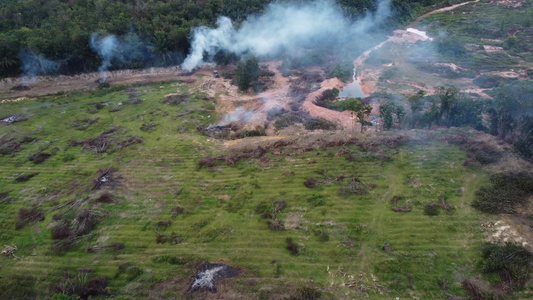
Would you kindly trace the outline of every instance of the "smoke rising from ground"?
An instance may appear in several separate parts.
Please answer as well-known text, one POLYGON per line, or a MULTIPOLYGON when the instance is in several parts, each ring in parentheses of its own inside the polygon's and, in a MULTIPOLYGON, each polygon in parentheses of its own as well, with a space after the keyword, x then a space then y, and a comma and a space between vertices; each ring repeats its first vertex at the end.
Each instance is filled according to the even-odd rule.
POLYGON ((251 17, 239 28, 235 28, 231 20, 226 17, 220 17, 217 22, 217 28, 211 28, 203 26, 194 29, 190 53, 182 64, 182 68, 189 71, 195 68, 203 62, 204 54, 211 58, 221 50, 239 55, 250 53, 259 57, 273 56, 278 55, 285 51, 291 51, 300 47, 311 47, 328 43, 336 46, 349 39, 364 38, 364 34, 376 24, 390 15, 390 0, 381 0, 375 13, 370 13, 357 21, 351 22, 345 18, 340 7, 331 1, 325 0, 317 0, 309 3, 274 3, 269 5, 264 13, 256 17, 251 17))
POLYGON ((36 81, 35 77, 41 75, 49 74, 57 72, 60 66, 60 63, 50 60, 46 58, 41 54, 37 54, 29 50, 25 49, 19 53, 18 57, 22 62, 22 69, 23 73, 21 77, 22 84, 26 84, 35 83, 36 81))
POLYGON ((90 47, 99 55, 102 60, 99 70, 102 82, 105 82, 107 78, 107 71, 111 66, 120 67, 135 67, 144 66, 145 62, 151 59, 151 51, 154 47, 150 44, 145 42, 135 33, 130 33, 122 37, 118 37, 114 35, 110 35, 100 38, 99 33, 92 33, 90 40, 90 47))
POLYGON ((218 126, 223 126, 236 122, 241 123, 245 123, 253 121, 256 119, 254 112, 250 110, 246 110, 243 106, 239 106, 232 112, 223 116, 223 118, 218 124, 218 126))
POLYGON ((99 36, 98 34, 92 34, 90 40, 90 45, 93 50, 102 58, 102 62, 98 70, 101 74, 102 81, 106 81, 106 72, 111 65, 111 61, 116 54, 118 43, 117 38, 113 35, 107 36, 101 39, 97 40, 99 36))

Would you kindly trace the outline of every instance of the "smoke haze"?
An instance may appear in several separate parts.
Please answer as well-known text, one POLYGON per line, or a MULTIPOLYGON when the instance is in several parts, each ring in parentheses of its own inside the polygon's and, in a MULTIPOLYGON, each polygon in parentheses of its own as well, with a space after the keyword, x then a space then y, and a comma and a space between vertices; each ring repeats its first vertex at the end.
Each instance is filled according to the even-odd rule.
POLYGON ((92 33, 90 40, 90 47, 99 55, 102 60, 99 70, 101 78, 101 81, 105 82, 107 75, 107 71, 111 66, 122 67, 133 67, 144 66, 145 62, 151 59, 151 51, 153 47, 152 45, 143 41, 139 36, 134 33, 130 33, 122 37, 118 37, 114 35, 109 35, 102 38, 101 39, 99 33, 92 33))
POLYGON ((46 58, 41 54, 37 54, 29 50, 25 49, 19 53, 18 57, 22 62, 22 69, 23 73, 21 77, 21 80, 23 84, 35 83, 36 81, 35 77, 41 75, 53 73, 57 72, 60 66, 58 62, 53 61, 46 58))
POLYGON ((223 116, 223 118, 218 124, 218 126, 224 126, 235 122, 244 123, 250 122, 255 120, 255 114, 250 110, 246 110, 243 106, 239 106, 232 112, 223 116))
POLYGON ((377 23, 390 16, 390 0, 381 0, 375 13, 369 13, 365 17, 354 22, 349 22, 344 16, 340 7, 331 1, 325 0, 318 0, 308 3, 276 3, 270 4, 262 15, 251 17, 239 28, 235 28, 231 20, 226 17, 219 17, 216 29, 203 26, 194 29, 190 52, 182 65, 183 69, 190 71, 202 63, 205 53, 211 59, 217 52, 221 50, 239 55, 249 53, 259 57, 275 56, 285 51, 292 51, 297 48, 328 44, 336 45, 348 40, 361 38, 377 23))

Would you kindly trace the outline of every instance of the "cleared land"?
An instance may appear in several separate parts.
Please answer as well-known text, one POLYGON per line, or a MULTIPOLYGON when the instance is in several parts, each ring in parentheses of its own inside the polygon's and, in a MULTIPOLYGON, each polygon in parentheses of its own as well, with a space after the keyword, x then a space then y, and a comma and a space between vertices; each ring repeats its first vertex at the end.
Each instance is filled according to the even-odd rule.
POLYGON ((478 255, 476 248, 484 237, 479 214, 470 207, 474 191, 486 180, 483 172, 461 165, 467 159, 463 150, 440 141, 447 133, 410 132, 406 143, 387 145, 387 140, 397 140, 396 136, 358 137, 355 144, 338 142, 350 140, 351 130, 332 134, 325 132, 306 133, 305 138, 287 137, 288 146, 276 149, 264 144, 270 137, 235 141, 230 148, 219 141, 201 135, 195 129, 210 124, 215 117, 213 100, 200 93, 191 93, 189 100, 178 105, 164 104, 165 95, 173 93, 187 94, 193 85, 176 82, 89 93, 78 93, 2 105, 8 114, 25 114, 29 120, 0 127, 2 139, 28 136, 35 140, 21 145, 20 151, 1 156, 1 187, 14 200, 1 204, 2 243, 17 246, 16 254, 22 260, 2 258, 2 289, 13 295, 24 293, 46 296, 50 286, 62 284, 65 270, 75 275, 81 267, 93 269, 89 278, 96 275, 107 277, 111 294, 135 297, 186 297, 194 269, 204 261, 224 263, 243 270, 242 275, 221 284, 217 294, 193 294, 199 297, 218 296, 249 298, 254 295, 289 296, 300 286, 318 286, 330 297, 361 297, 367 295, 373 298, 408 297, 441 298, 445 295, 437 282, 448 281, 450 293, 461 294, 460 279, 472 275, 478 255), (54 250, 53 228, 60 222, 55 215, 85 209, 98 213, 98 222, 68 250, 61 254, 54 250), (73 145, 72 140, 89 140, 116 126, 123 128, 122 135, 140 137, 141 143, 103 153, 82 145, 73 145), (268 152, 260 157, 242 159, 231 167, 222 162, 212 167, 200 167, 199 161, 211 155, 243 153, 242 148, 264 145, 268 152), (441 195, 456 209, 453 214, 442 213, 431 217, 422 212, 426 204, 439 201, 441 195), (260 216, 278 200, 283 200, 287 207, 273 215, 288 230, 269 230, 270 217, 260 216), (15 224, 20 210, 33 208, 42 212, 44 221, 31 220, 17 230, 15 224), (99 171, 115 168, 111 181, 94 190, 99 171), (27 158, 38 152, 54 154, 40 165, 27 158), (286 238, 292 238, 300 253, 296 256, 286 249, 286 238), (22 184, 14 179, 20 174, 40 173, 22 184), (82 131, 73 125, 89 119, 99 119, 82 131), (22 278, 32 283, 14 290, 9 286, 22 278), (134 275, 124 275, 126 263, 139 268, 134 275), (391 207, 410 207, 413 211, 402 213, 394 212, 391 207), (316 187, 310 188, 303 184, 311 177, 316 178, 316 187), (113 201, 98 201, 104 192, 113 196, 113 201), (361 190, 350 188, 350 183, 361 183, 361 190), (391 244, 392 253, 382 250, 385 243, 391 244), (141 130, 144 124, 155 124, 149 131, 141 130), (404 197, 393 204, 390 199, 398 195, 404 197), (114 111, 121 101, 121 110, 114 111))

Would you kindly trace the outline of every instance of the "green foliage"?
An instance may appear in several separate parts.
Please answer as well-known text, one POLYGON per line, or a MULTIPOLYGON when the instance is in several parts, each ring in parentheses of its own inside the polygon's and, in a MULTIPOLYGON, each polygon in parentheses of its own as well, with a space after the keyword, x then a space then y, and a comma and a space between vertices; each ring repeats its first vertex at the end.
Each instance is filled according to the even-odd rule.
POLYGON ((405 116, 405 110, 402 105, 396 104, 390 101, 388 101, 380 105, 379 109, 379 113, 380 117, 383 121, 383 129, 387 130, 391 129, 394 125, 394 123, 400 124, 405 116))
POLYGON ((335 65, 331 71, 329 73, 329 77, 332 78, 336 77, 345 82, 351 81, 352 80, 353 72, 353 65, 350 63, 347 63, 343 64, 339 64, 335 65))
POLYGON ((457 37, 453 36, 447 36, 440 38, 436 41, 437 45, 437 49, 438 53, 445 57, 455 58, 459 56, 462 56, 466 54, 466 49, 461 39, 457 37))
POLYGON ((440 211, 440 207, 436 205, 428 204, 424 206, 424 214, 430 216, 434 216, 439 215, 440 211))
POLYGON ((307 130, 335 130, 337 126, 336 125, 335 123, 325 119, 321 118, 311 118, 306 121, 304 125, 307 130))
POLYGON ((257 59, 254 57, 250 57, 240 61, 237 65, 235 72, 234 82, 238 87, 241 91, 245 91, 257 81, 260 75, 260 71, 257 59))
POLYGON ((475 84, 482 88, 492 88, 496 87, 502 83, 505 83, 511 80, 504 78, 500 76, 483 74, 476 78, 473 82, 475 84))
POLYGON ((9 299, 32 299, 36 298, 38 294, 36 284, 36 278, 33 277, 27 274, 21 274, 17 275, 2 276, 0 280, 0 288, 2 292, 2 298, 9 299))
POLYGON ((355 116, 354 121, 357 119, 361 126, 361 133, 362 133, 367 122, 366 120, 370 114, 372 110, 372 106, 363 102, 362 100, 354 98, 348 98, 341 102, 341 107, 345 110, 351 111, 352 115, 355 116))
POLYGON ((533 117, 529 116, 526 116, 521 119, 519 125, 519 133, 518 138, 517 136, 513 145, 516 151, 526 159, 531 160, 533 159, 533 117))
POLYGON ((518 285, 522 285, 529 279, 529 275, 532 269, 533 261, 533 254, 532 254, 522 247, 509 243, 502 245, 490 243, 485 243, 482 248, 482 256, 483 260, 479 263, 482 272, 489 274, 500 274, 502 282, 509 280, 508 276, 513 280, 518 281, 518 285))
POLYGON ((487 213, 495 214, 504 213, 515 213, 517 206, 527 201, 528 197, 533 195, 533 174, 522 172, 520 173, 500 173, 492 175, 490 179, 491 186, 481 188, 481 189, 476 192, 476 197, 472 203, 472 206, 481 211, 487 213))
POLYGON ((317 206, 322 206, 326 204, 325 199, 325 197, 321 194, 317 193, 313 193, 307 200, 312 205, 316 207, 317 206))
POLYGON ((274 125, 276 129, 279 129, 284 128, 297 123, 301 123, 304 119, 299 115, 295 113, 290 112, 280 116, 278 120, 275 121, 274 125))

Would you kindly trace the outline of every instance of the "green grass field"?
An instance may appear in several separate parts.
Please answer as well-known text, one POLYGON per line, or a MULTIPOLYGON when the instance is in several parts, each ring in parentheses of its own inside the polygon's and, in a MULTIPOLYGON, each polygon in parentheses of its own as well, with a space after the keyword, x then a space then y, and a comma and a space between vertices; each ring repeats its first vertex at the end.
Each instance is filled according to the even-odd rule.
POLYGON ((0 191, 13 199, 0 203, 0 244, 19 247, 15 253, 21 260, 0 256, 0 288, 5 298, 50 298, 65 281, 64 271, 80 275, 80 267, 93 269, 88 277, 102 276, 107 279, 109 291, 114 298, 203 298, 212 294, 187 294, 195 268, 205 261, 226 263, 243 271, 238 277, 222 281, 217 295, 224 297, 275 299, 293 294, 299 287, 318 287, 326 298, 361 298, 384 299, 399 298, 442 299, 446 298, 438 282, 447 282, 451 294, 465 294, 460 285, 462 279, 477 273, 474 266, 479 257, 478 249, 484 237, 480 225, 481 215, 470 207, 474 192, 487 180, 483 171, 461 166, 467 155, 459 148, 445 144, 423 131, 411 133, 413 141, 396 149, 379 144, 367 149, 356 144, 326 148, 318 147, 301 151, 292 147, 277 153, 270 152, 259 159, 243 159, 234 166, 199 167, 199 159, 228 152, 222 142, 201 135, 196 129, 217 121, 214 102, 181 82, 126 88, 116 87, 107 90, 46 97, 37 100, 2 104, 2 115, 20 114, 30 117, 26 121, 0 126, 2 144, 12 138, 33 137, 35 141, 21 144, 19 152, 0 156, 0 191), (72 248, 62 253, 53 250, 52 230, 59 221, 53 215, 79 212, 86 208, 96 213, 99 221, 91 231, 78 239, 72 248), (125 128, 124 135, 138 136, 144 141, 109 153, 100 153, 69 144, 69 140, 94 138, 114 126, 125 128), (267 220, 260 215, 279 199, 285 201, 286 208, 274 216, 290 230, 270 231, 267 220), (31 221, 17 231, 15 224, 20 210, 33 207, 41 211, 46 218, 41 222, 31 221), (436 217, 423 214, 426 203, 438 202, 441 195, 456 209, 452 215, 442 210, 436 217), (98 190, 92 189, 99 169, 115 168, 114 181, 98 190), (364 183, 366 194, 341 195, 340 190, 348 185, 352 177, 364 183), (168 93, 191 93, 191 99, 179 105, 161 104, 168 93), (390 201, 396 194, 404 197, 395 205, 411 207, 412 212, 394 213, 390 201), (30 161, 29 156, 40 151, 54 155, 39 165, 30 161), (72 127, 77 120, 100 118, 83 131, 72 127), (124 248, 102 248, 98 251, 86 252, 87 245, 98 247, 122 242, 124 248), (97 199, 105 191, 116 197, 113 203, 98 203, 97 199), (294 256, 287 248, 286 238, 292 238, 301 252, 294 256), (26 182, 15 181, 20 174, 40 173, 26 182), (311 189, 303 184, 310 177, 317 178, 319 185, 311 189), (158 124, 147 132, 139 129, 146 123, 158 124), (167 228, 155 226, 159 221, 172 221, 167 228), (165 243, 156 243, 158 233, 169 240, 165 243), (145 100, 138 104, 127 104, 132 97, 145 100), (183 212, 172 218, 175 207, 183 207, 183 212), (97 101, 109 103, 99 110, 95 109, 97 101), (385 243, 391 244, 392 252, 382 250, 385 243), (124 103, 119 111, 112 112, 119 102, 124 103), (337 180, 342 173, 347 178, 337 180))

